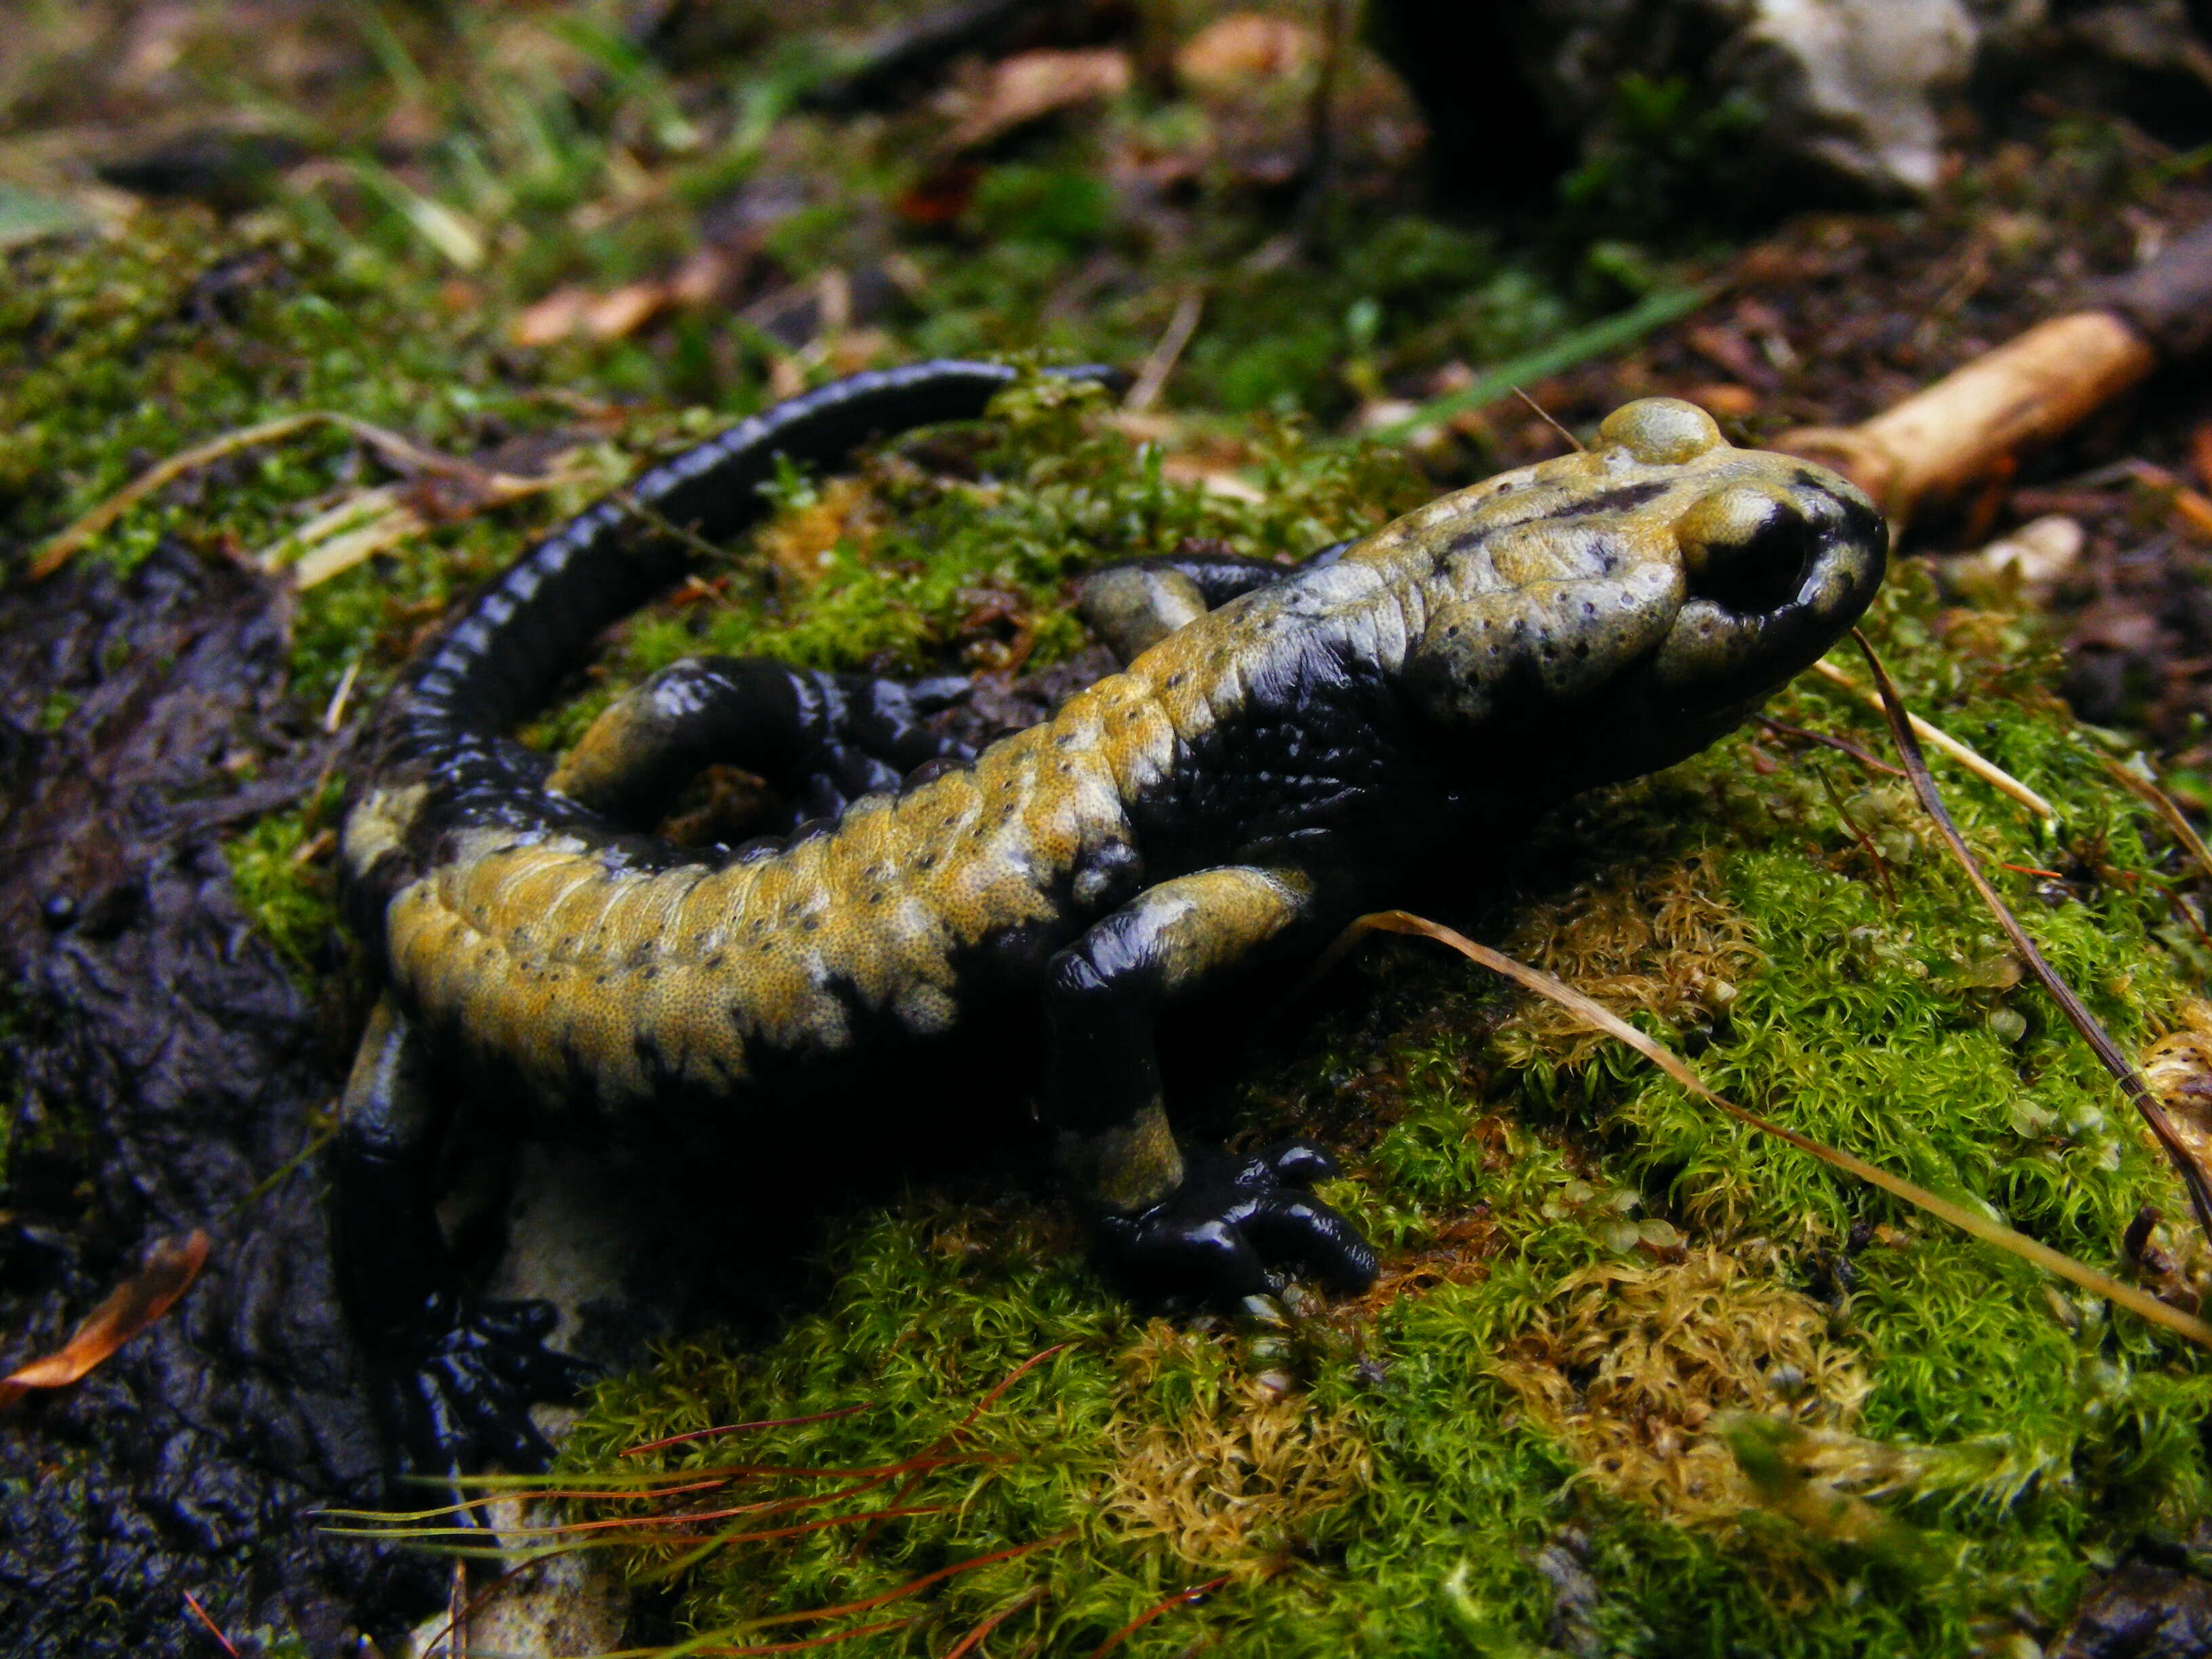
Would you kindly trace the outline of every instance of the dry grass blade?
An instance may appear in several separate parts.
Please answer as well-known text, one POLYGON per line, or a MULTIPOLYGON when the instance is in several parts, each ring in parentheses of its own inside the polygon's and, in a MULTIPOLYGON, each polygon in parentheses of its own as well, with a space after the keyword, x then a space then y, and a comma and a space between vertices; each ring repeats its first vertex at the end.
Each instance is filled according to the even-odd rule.
POLYGON ((325 418, 313 412, 284 416, 234 431, 174 455, 155 465, 51 538, 32 558, 27 572, 33 581, 49 577, 87 544, 103 532, 137 502, 178 478, 237 451, 289 435, 325 418))
POLYGON ((2139 771, 2136 764, 2125 764, 2105 757, 2104 768, 2113 779, 2154 808, 2176 840, 2207 876, 2212 878, 2212 854, 2179 805, 2155 781, 2146 769, 2139 771))
POLYGON ((1753 715, 1753 723, 1778 736, 1826 747, 1850 757, 1867 769, 1879 775, 1901 778, 1905 775, 1903 769, 1882 762, 1858 745, 1833 734, 1794 726, 1764 714, 1753 715))
POLYGON ((2080 999, 2051 966, 1982 872, 1938 793, 1900 697, 1872 645, 1858 629, 1852 633, 1875 677, 1896 745, 1923 805, 1936 823, 1953 856, 2034 975, 2128 1097, 2166 1152, 2187 1190, 2200 1226, 2212 1239, 2212 1183, 2173 1128, 2160 1103, 2080 999))
POLYGON ((1125 397, 1122 407, 1125 413, 1139 414, 1147 411, 1157 400, 1198 326, 1203 312, 1204 291, 1194 285, 1182 290, 1169 322, 1125 397))
MULTIPOLYGON (((411 474, 427 473, 459 481, 482 505, 495 505, 541 491, 565 480, 560 474, 531 479, 489 471, 471 463, 424 448, 402 435, 350 415, 310 410, 234 430, 179 453, 154 465, 54 536, 32 558, 26 570, 33 581, 51 575, 136 504, 182 477, 246 448, 276 441, 316 425, 336 425, 378 453, 396 469, 411 474)), ((369 524, 329 539, 315 568, 296 579, 301 586, 311 586, 422 526, 422 518, 387 490, 373 488, 335 510, 354 521, 368 517, 369 524)), ((264 555, 264 564, 305 536, 305 530, 285 538, 264 555)))
POLYGON ((870 1401, 804 1416, 720 1425, 672 1436, 625 1449, 620 1455, 627 1458, 676 1445, 744 1431, 804 1425, 842 1419, 876 1408, 878 1402, 870 1401))
POLYGON ((183 1592, 184 1599, 190 1609, 231 1659, 240 1659, 239 1650, 223 1632, 189 1590, 183 1592))
POLYGON ((1815 775, 1839 819, 1869 859, 1888 906, 1893 911, 1898 906, 1898 896, 1887 863, 1867 831, 1853 818, 1826 769, 1822 768, 1815 775))
POLYGON ((867 1611, 913 1595, 957 1574, 1066 1543, 1078 1534, 1072 1529, 1048 1537, 980 1555, 938 1569, 887 1591, 837 1606, 766 1616, 747 1620, 726 1634, 808 1620, 836 1617, 867 1611))
MULTIPOLYGON (((940 1450, 957 1439, 1025 1374, 1073 1346, 1073 1342, 1065 1342, 1046 1348, 1025 1359, 977 1401, 960 1424, 927 1449, 915 1461, 917 1470, 891 1497, 891 1504, 902 1504, 913 1493, 921 1479, 923 1461, 934 1458, 940 1450)), ((866 1549, 876 1534, 873 1527, 854 1545, 855 1556, 866 1549)))
MULTIPOLYGON (((1967 745, 1917 716, 1909 716, 1912 731, 1922 739, 2045 820, 2054 820, 2058 815, 2047 799, 1967 745)), ((1814 665, 1815 673, 1881 712, 1885 707, 1878 693, 1861 685, 1843 671, 1823 660, 1814 665)))
POLYGON ((1441 926, 1406 912, 1390 910, 1360 917, 1325 953, 1324 964, 1335 961, 1364 932, 1389 932, 1431 939, 1566 1008, 1644 1055, 1689 1091, 1735 1118, 1869 1183, 1983 1240, 2128 1309, 2207 1349, 2212 1349, 2212 1326, 2011 1229, 1845 1152, 1834 1149, 1738 1106, 1711 1090, 1685 1061, 1603 1006, 1554 978, 1441 926))

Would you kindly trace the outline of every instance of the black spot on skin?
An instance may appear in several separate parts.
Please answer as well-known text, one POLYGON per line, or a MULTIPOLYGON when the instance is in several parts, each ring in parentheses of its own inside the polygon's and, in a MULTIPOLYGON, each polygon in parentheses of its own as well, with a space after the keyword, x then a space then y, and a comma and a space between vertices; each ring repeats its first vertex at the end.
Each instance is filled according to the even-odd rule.
POLYGON ((1665 480, 1650 480, 1626 485, 1566 501, 1558 507, 1521 522, 1533 524, 1602 514, 1630 511, 1664 494, 1672 486, 1665 480))

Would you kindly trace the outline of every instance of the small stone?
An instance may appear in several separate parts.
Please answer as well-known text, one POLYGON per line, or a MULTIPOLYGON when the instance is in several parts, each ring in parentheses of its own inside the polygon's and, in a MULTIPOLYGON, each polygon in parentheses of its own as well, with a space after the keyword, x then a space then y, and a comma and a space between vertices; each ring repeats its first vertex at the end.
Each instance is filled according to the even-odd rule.
POLYGON ((2059 583, 2077 566, 2086 543, 2086 532, 2078 520, 2061 514, 2039 517, 1972 553, 1942 561, 1939 568, 1947 586, 1965 596, 1991 603, 2023 602, 2039 606, 2046 603, 2059 583))

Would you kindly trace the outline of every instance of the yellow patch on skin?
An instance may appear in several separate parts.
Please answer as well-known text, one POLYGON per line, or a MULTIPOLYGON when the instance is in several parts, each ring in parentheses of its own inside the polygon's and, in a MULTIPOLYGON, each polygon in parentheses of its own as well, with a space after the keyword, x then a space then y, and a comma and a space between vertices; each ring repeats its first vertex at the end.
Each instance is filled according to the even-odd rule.
POLYGON ((427 786, 419 783, 392 788, 374 788, 349 811, 343 826, 342 855, 349 868, 366 872, 383 855, 400 850, 428 794, 427 786))
POLYGON ((1060 1158, 1063 1173, 1078 1191, 1111 1212, 1130 1216, 1159 1201, 1181 1184, 1183 1163, 1163 1104, 1155 1099, 1126 1121, 1087 1134, 1063 1133, 1060 1158))

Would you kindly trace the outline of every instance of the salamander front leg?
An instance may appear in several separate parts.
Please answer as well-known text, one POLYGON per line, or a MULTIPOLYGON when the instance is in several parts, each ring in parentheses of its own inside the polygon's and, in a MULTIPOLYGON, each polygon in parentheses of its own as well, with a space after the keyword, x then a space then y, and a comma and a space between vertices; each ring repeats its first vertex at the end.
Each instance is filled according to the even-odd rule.
POLYGON ((730 763, 760 774, 793 800, 800 815, 830 817, 861 794, 896 790, 907 773, 929 763, 971 759, 970 749, 921 725, 924 717, 968 689, 962 678, 908 684, 883 678, 801 670, 766 659, 719 657, 685 659, 654 674, 607 708, 548 779, 548 787, 624 824, 647 825, 658 818, 688 781, 710 763, 730 763))
POLYGON ((1319 1149, 1293 1141, 1254 1158, 1183 1158, 1165 1115, 1153 1029, 1163 1002, 1196 989, 1280 939, 1307 915, 1310 890, 1297 873, 1236 866, 1196 872, 1152 887, 1054 958, 1047 994, 1048 1097, 1063 1172, 1094 1218, 1107 1263, 1150 1290, 1196 1294, 1223 1304, 1281 1289, 1289 1268, 1310 1272, 1343 1289, 1364 1288, 1376 1272, 1374 1251, 1349 1223, 1305 1190, 1335 1167, 1319 1149))
POLYGON ((548 1303, 478 1301, 462 1294, 435 1213, 434 1161, 447 1118, 427 1086, 419 1048, 406 1021, 386 996, 373 1012, 341 1101, 339 1128, 330 1155, 336 1256, 342 1295, 375 1365, 392 1431, 410 1467, 425 1471, 465 1471, 494 1457, 512 1470, 542 1468, 552 1452, 527 1414, 532 1402, 567 1399, 592 1377, 591 1368, 543 1346, 558 1316, 548 1303))

